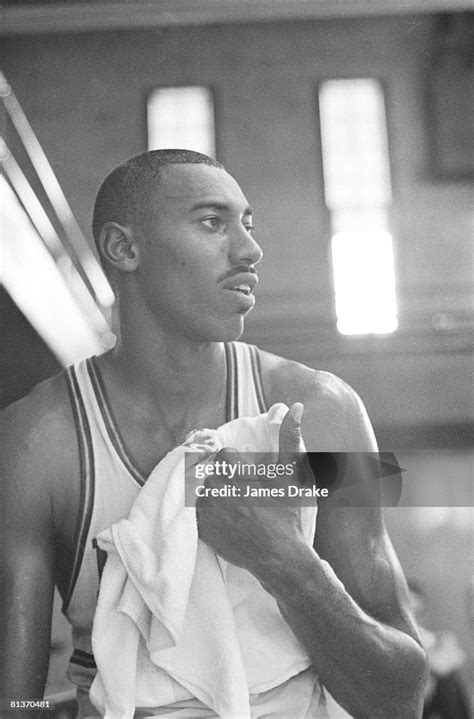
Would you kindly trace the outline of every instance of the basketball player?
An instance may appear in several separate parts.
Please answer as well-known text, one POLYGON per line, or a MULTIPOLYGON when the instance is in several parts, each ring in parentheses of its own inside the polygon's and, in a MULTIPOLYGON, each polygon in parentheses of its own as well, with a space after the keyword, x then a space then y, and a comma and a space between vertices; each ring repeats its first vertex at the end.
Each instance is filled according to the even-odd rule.
MULTIPOLYGON (((87 695, 95 670, 89 637, 98 588, 97 558, 91 540, 100 530, 125 517, 152 468, 194 428, 216 427, 237 416, 257 415, 279 401, 291 407, 282 429, 281 448, 291 451, 301 430, 308 451, 377 451, 368 417, 357 395, 340 379, 236 342, 243 331, 244 319, 253 306, 261 249, 252 235, 252 211, 240 187, 222 166, 203 155, 187 151, 154 151, 138 156, 113 171, 98 193, 92 226, 100 255, 116 294, 120 325, 118 347, 46 381, 5 413, 2 442, 2 606, 0 614, 3 663, 0 694, 4 702, 42 697, 47 673, 53 588, 56 583, 64 603, 63 609, 72 626, 74 650, 67 673, 78 688, 80 717, 96 715, 87 695)), ((424 655, 406 607, 406 586, 377 507, 333 508, 323 503, 319 509, 314 551, 303 542, 293 508, 286 507, 275 517, 270 508, 253 507, 247 522, 237 521, 238 503, 219 504, 219 523, 205 504, 199 514, 199 535, 222 557, 249 570, 278 602, 282 615, 305 648, 321 682, 352 716, 409 719, 420 716, 425 669, 424 655)), ((165 717, 215 716, 196 709, 193 698, 185 695, 166 709, 165 717)), ((309 710, 295 705, 287 718, 309 716, 309 710)))

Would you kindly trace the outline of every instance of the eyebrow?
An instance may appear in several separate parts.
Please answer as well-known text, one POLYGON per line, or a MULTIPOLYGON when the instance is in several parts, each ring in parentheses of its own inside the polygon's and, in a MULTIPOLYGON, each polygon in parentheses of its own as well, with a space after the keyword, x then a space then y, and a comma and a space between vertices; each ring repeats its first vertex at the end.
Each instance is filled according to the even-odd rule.
MULTIPOLYGON (((190 212, 193 212, 197 210, 211 208, 220 211, 229 211, 230 207, 225 203, 210 200, 210 201, 204 200, 206 201, 197 202, 191 207, 190 212)), ((243 213, 243 216, 248 216, 253 214, 253 209, 249 206, 247 206, 243 213)))

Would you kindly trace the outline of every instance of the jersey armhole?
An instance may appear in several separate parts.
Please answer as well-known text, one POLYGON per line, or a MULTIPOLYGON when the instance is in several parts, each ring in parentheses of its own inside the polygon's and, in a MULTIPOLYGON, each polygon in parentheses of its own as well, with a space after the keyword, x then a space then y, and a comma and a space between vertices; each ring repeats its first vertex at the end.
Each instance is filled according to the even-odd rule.
POLYGON ((74 536, 75 553, 68 584, 61 611, 66 614, 79 574, 91 521, 94 502, 95 484, 95 478, 94 457, 90 427, 74 367, 68 367, 65 372, 65 378, 72 409, 78 444, 80 472, 80 492, 79 509, 74 536))
POLYGON ((263 388, 262 373, 261 360, 259 352, 257 347, 253 345, 248 345, 249 349, 252 375, 256 396, 260 412, 263 413, 267 412, 269 407, 263 388))

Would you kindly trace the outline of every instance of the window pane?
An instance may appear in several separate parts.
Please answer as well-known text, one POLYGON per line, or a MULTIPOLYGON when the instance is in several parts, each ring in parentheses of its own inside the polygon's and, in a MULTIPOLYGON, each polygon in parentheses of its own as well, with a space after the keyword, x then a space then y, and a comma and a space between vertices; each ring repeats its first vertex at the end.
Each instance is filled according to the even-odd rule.
POLYGON ((336 311, 338 320, 337 325, 339 331, 344 334, 391 333, 398 327, 393 259, 392 236, 387 232, 366 232, 343 232, 335 234, 332 240, 332 252, 335 288, 336 311))
POLYGON ((213 98, 209 88, 200 86, 190 86, 188 87, 172 87, 156 89, 150 96, 148 102, 148 149, 155 149, 178 148, 197 151, 215 157, 215 138, 213 98))
POLYGON ((319 97, 324 180, 326 205, 330 211, 333 234, 332 249, 337 325, 339 331, 344 334, 389 333, 398 328, 392 238, 388 230, 387 210, 391 200, 390 168, 383 92, 379 83, 373 79, 328 80, 321 85, 319 97))
POLYGON ((352 79, 350 80, 332 80, 323 83, 320 89, 320 112, 326 204, 330 210, 339 208, 385 206, 389 204, 391 195, 388 150, 383 92, 378 82, 370 79, 352 79))

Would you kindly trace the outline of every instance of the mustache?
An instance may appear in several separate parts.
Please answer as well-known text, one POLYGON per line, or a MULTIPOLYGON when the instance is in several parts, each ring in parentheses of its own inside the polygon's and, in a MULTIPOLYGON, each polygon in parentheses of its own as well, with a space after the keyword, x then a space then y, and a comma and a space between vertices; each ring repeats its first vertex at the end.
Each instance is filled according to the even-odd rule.
POLYGON ((219 277, 217 281, 220 282, 226 280, 235 276, 242 273, 250 273, 258 276, 257 272, 253 265, 240 265, 232 268, 228 271, 219 277))

